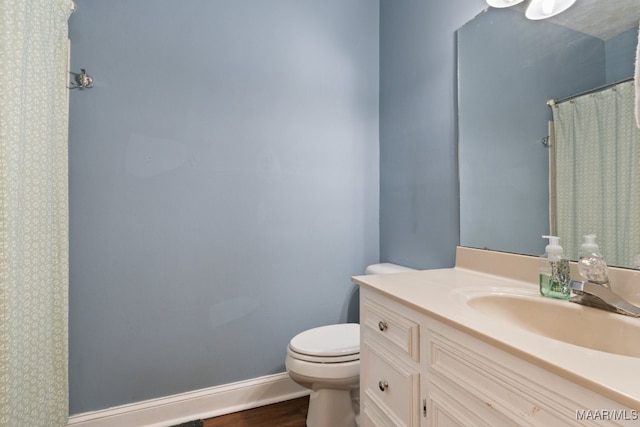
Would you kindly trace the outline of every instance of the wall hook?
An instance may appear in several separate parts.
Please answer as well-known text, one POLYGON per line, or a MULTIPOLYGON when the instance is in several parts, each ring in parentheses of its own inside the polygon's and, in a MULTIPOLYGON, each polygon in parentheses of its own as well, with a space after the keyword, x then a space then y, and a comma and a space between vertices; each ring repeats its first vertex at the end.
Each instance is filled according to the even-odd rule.
POLYGON ((81 73, 76 73, 70 72, 70 74, 74 76, 75 83, 71 83, 70 89, 74 89, 79 88, 77 89, 93 88, 93 79, 87 74, 85 69, 81 69, 81 73))
POLYGON ((551 137, 549 136, 544 136, 546 137, 542 138, 541 142, 544 147, 549 148, 551 145, 551 137))

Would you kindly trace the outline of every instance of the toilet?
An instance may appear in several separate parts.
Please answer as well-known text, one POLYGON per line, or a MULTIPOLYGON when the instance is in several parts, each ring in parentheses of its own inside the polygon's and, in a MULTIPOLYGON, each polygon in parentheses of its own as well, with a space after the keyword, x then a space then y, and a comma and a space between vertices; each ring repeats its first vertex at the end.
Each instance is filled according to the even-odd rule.
MULTIPOLYGON (((322 326, 304 331, 292 338, 288 346, 285 365, 291 379, 302 386, 311 390, 306 423, 307 427, 354 427, 358 425, 359 401, 360 335, 360 325, 355 323, 322 326)), ((389 263, 371 265, 365 270, 365 274, 385 274, 416 270, 389 263)))

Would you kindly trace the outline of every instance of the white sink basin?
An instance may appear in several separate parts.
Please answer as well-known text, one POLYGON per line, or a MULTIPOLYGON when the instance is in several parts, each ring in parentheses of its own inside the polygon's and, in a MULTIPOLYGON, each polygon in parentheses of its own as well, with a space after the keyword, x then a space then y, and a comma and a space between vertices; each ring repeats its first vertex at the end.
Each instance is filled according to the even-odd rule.
POLYGON ((543 297, 534 292, 518 289, 501 290, 494 288, 481 290, 476 288, 456 290, 452 293, 454 297, 483 315, 500 320, 533 333, 571 344, 600 351, 633 357, 640 357, 640 318, 634 318, 561 300, 556 300, 543 297))

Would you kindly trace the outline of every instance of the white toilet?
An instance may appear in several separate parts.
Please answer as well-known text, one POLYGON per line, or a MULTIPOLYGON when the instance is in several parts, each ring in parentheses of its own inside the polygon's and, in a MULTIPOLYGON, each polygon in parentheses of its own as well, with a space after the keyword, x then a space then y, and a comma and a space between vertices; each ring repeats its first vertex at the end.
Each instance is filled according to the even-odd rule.
MULTIPOLYGON (((307 427, 354 427, 358 425, 357 421, 359 394, 360 340, 360 324, 349 323, 317 327, 300 333, 293 338, 288 345, 285 365, 291 379, 297 383, 311 390, 307 419, 306 423, 307 427)), ((394 264, 385 263, 368 266, 364 274, 386 274, 414 270, 394 264)))

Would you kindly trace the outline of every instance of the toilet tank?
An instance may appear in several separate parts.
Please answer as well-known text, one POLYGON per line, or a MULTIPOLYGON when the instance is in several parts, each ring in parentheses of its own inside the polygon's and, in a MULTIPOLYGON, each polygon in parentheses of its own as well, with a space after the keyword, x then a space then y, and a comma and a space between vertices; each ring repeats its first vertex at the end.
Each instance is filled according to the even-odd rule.
POLYGON ((395 264, 389 263, 381 263, 377 264, 373 264, 368 266, 365 270, 365 274, 368 275, 386 274, 404 272, 413 271, 417 271, 417 270, 407 267, 395 264))

